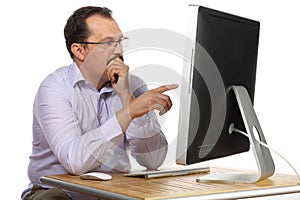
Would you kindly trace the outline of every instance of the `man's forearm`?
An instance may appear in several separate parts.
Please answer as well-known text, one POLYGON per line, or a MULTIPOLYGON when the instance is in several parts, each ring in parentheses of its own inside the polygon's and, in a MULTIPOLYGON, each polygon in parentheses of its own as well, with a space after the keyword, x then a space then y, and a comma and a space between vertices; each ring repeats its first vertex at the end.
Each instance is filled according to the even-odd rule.
POLYGON ((133 118, 130 112, 130 108, 129 106, 134 100, 134 98, 132 94, 128 93, 129 94, 119 94, 119 96, 121 100, 123 107, 123 109, 122 109, 116 113, 116 116, 120 125, 120 126, 122 129, 123 133, 125 133, 128 127, 133 119, 133 118))
POLYGON ((129 106, 125 107, 116 113, 116 117, 123 132, 124 133, 125 133, 132 120, 131 115, 130 117, 129 107, 127 107, 129 106))

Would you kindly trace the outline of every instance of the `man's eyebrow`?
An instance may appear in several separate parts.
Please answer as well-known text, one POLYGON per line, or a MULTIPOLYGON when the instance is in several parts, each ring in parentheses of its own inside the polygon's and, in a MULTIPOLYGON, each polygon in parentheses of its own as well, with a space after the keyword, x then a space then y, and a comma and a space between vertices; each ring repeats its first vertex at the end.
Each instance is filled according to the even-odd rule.
MULTIPOLYGON (((108 37, 104 37, 103 40, 103 41, 108 40, 116 40, 116 37, 106 36, 108 37)), ((123 37, 123 35, 121 35, 117 38, 119 39, 123 37)))
POLYGON ((106 37, 102 40, 114 39, 114 37, 106 37))

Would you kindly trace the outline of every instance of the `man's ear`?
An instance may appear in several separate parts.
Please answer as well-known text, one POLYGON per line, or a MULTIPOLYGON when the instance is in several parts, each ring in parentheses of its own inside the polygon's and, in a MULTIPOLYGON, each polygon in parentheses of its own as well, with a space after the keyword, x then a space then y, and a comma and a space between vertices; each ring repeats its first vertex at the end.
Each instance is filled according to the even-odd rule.
POLYGON ((71 50, 75 57, 76 57, 81 61, 82 61, 86 58, 85 57, 84 51, 85 51, 83 46, 82 45, 77 43, 73 43, 71 46, 71 50))

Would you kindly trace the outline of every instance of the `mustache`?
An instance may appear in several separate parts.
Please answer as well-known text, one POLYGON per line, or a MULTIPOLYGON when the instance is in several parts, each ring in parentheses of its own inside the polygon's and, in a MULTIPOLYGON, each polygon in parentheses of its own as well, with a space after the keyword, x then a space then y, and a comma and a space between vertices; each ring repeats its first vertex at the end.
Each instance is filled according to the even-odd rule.
POLYGON ((122 55, 115 55, 107 61, 107 65, 109 65, 114 59, 119 58, 123 61, 124 61, 124 59, 122 55))

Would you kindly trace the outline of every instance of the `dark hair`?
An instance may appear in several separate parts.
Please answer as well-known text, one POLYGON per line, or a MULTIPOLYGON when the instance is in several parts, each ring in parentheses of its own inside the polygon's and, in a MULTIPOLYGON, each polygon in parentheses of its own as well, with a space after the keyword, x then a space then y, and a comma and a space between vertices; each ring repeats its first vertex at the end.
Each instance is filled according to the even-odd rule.
POLYGON ((64 33, 66 44, 67 49, 72 59, 74 58, 74 55, 71 50, 71 45, 76 42, 82 42, 87 38, 88 38, 90 33, 86 24, 86 19, 91 16, 97 14, 105 18, 109 19, 113 19, 112 16, 112 11, 105 7, 101 7, 87 6, 78 9, 70 16, 64 28, 64 33))

